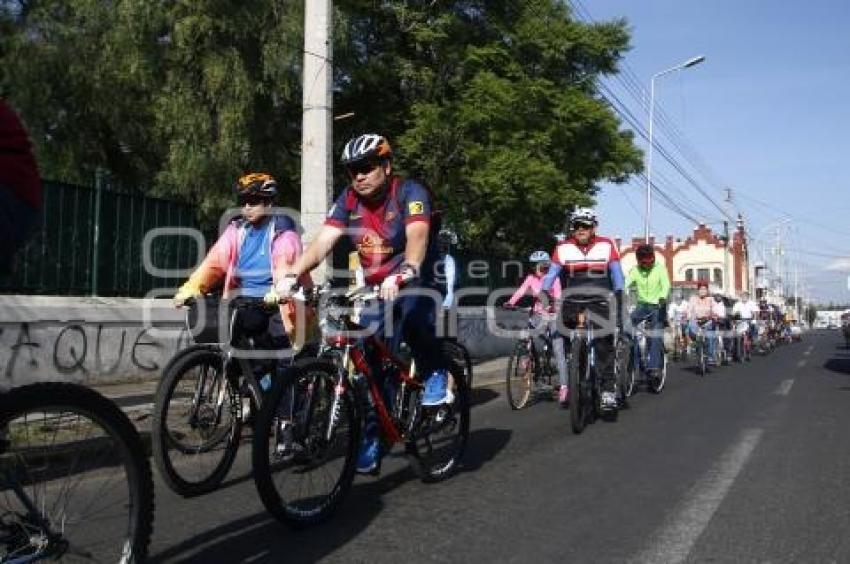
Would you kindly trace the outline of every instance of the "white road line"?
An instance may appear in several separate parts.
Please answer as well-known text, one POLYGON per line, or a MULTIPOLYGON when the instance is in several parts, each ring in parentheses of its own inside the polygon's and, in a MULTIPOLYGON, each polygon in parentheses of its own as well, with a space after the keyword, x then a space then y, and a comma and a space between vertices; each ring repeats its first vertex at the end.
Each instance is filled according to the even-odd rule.
POLYGON ((808 360, 803 359, 803 360, 798 361, 797 366, 798 368, 802 368, 806 365, 807 361, 808 360))
POLYGON ((649 546, 633 561, 643 563, 676 563, 685 561, 699 538, 702 534, 759 442, 763 433, 763 429, 745 429, 735 443, 689 491, 683 502, 665 523, 649 546))
POLYGON ((813 350, 814 346, 812 345, 804 352, 804 356, 809 356, 813 350))
POLYGON ((787 396, 789 393, 794 383, 794 379, 785 379, 780 385, 774 393, 777 395, 787 396))

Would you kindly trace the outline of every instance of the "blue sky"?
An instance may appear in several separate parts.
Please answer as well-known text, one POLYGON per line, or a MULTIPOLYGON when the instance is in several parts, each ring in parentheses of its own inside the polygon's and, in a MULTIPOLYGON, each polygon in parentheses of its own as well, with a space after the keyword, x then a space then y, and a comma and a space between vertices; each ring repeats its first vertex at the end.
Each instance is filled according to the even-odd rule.
MULTIPOLYGON (((777 221, 788 218, 781 225, 788 269, 799 264, 801 284, 807 285, 810 296, 818 300, 850 301, 847 280, 850 270, 850 184, 847 168, 850 145, 850 33, 845 29, 850 18, 850 2, 819 0, 803 3, 661 0, 580 0, 579 15, 582 7, 596 20, 626 17, 632 33, 632 47, 624 63, 647 92, 652 74, 702 53, 707 57, 703 64, 656 80, 656 105, 681 136, 656 120, 655 138, 718 204, 724 205, 723 187, 733 188, 733 211, 743 213, 752 235, 759 238, 750 251, 758 259, 761 241, 775 239, 777 221)), ((626 237, 643 233, 644 181, 636 178, 624 186, 604 186, 597 205, 602 217, 601 232, 626 237)), ((693 216, 711 223, 722 221, 720 212, 656 152, 653 162, 653 179, 693 216)), ((657 199, 653 201, 652 232, 661 237, 670 234, 686 237, 694 223, 661 206, 657 199)), ((603 81, 645 127, 648 120, 647 112, 617 77, 603 81)))

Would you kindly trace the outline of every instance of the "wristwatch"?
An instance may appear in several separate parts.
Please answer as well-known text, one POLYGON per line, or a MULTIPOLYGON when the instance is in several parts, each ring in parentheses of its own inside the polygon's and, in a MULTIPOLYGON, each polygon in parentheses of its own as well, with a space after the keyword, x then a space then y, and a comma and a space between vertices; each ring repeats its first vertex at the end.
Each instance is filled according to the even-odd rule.
POLYGON ((412 278, 417 278, 419 275, 419 269, 414 265, 410 263, 403 263, 400 268, 400 273, 403 275, 409 273, 412 278))

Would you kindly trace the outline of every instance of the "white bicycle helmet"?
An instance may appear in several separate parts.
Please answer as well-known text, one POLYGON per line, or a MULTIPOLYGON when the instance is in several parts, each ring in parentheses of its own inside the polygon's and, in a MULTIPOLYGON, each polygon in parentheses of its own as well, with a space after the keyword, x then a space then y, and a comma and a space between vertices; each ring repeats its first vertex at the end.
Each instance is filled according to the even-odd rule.
POLYGON ((345 145, 340 161, 344 165, 371 158, 392 159, 392 150, 389 143, 386 138, 378 134, 369 133, 361 135, 350 140, 345 145))
POLYGON ((531 263, 550 262, 550 255, 546 252, 541 250, 537 250, 530 255, 529 260, 531 263))
POLYGON ((598 219, 594 209, 581 207, 574 210, 570 217, 570 225, 581 224, 590 224, 594 226, 598 225, 598 219))

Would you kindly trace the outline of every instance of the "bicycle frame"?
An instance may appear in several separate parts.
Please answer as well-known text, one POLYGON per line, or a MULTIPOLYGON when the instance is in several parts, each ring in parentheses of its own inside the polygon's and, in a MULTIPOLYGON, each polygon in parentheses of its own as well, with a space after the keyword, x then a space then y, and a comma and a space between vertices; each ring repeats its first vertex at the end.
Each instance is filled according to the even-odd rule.
POLYGON ((642 373, 646 373, 649 363, 649 353, 648 338, 646 334, 646 327, 652 314, 641 317, 639 321, 634 326, 634 341, 633 346, 635 359, 638 359, 638 365, 642 373))
MULTIPOLYGON (((225 343, 214 345, 198 345, 197 348, 207 348, 220 353, 222 357, 222 374, 224 378, 237 392, 241 399, 242 393, 239 378, 243 378, 251 400, 258 410, 262 404, 262 391, 248 358, 240 356, 236 353, 250 343, 242 337, 241 343, 234 343, 234 335, 237 335, 236 326, 239 311, 248 307, 257 307, 253 301, 241 301, 237 298, 233 303, 228 326, 228 338, 225 343)), ((210 377, 205 370, 200 376, 194 392, 191 409, 188 415, 190 424, 194 426, 197 422, 203 392, 206 388, 207 381, 210 377)), ((220 424, 227 393, 227 384, 219 382, 217 388, 211 391, 217 395, 214 402, 215 408, 215 425, 220 424)), ((196 350, 194 347, 186 350, 196 350)))
MULTIPOLYGON (((365 348, 372 348, 376 356, 376 363, 394 368, 392 376, 400 385, 402 393, 408 386, 414 390, 423 388, 423 384, 415 378, 415 361, 408 363, 393 355, 385 343, 373 335, 367 336, 364 341, 347 335, 349 331, 353 332, 362 331, 362 327, 355 323, 348 314, 343 314, 337 319, 327 321, 332 325, 335 333, 325 338, 325 354, 333 354, 339 358, 339 370, 326 437, 330 439, 336 424, 341 398, 359 373, 365 378, 367 391, 373 403, 383 435, 390 443, 399 443, 405 440, 404 434, 394 422, 392 413, 384 401, 383 396, 366 355, 365 348)), ((401 413, 403 406, 398 404, 392 408, 397 413, 401 413)))

